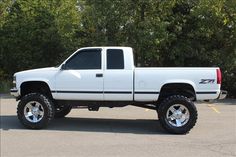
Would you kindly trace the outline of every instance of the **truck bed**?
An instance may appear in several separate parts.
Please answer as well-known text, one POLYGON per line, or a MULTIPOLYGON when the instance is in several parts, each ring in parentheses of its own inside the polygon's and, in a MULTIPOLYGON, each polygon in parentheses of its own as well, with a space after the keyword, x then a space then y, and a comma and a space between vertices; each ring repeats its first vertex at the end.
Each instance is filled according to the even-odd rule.
POLYGON ((217 68, 181 68, 177 67, 179 68, 135 68, 134 73, 134 78, 135 82, 134 85, 135 93, 134 100, 137 101, 144 101, 152 99, 155 102, 158 98, 161 88, 164 84, 173 83, 186 83, 190 84, 194 88, 196 95, 197 100, 216 99, 218 96, 220 92, 220 84, 217 84, 217 79, 216 70, 217 68))

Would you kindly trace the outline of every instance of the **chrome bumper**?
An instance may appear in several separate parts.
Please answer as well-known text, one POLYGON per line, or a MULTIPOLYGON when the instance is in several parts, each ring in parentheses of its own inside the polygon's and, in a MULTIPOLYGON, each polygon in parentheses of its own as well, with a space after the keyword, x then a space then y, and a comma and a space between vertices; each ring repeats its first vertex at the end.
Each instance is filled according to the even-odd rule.
POLYGON ((17 89, 15 88, 11 89, 10 90, 10 94, 15 97, 19 97, 19 94, 17 89))
POLYGON ((225 99, 227 95, 227 91, 223 90, 221 90, 219 95, 218 98, 219 99, 225 99))

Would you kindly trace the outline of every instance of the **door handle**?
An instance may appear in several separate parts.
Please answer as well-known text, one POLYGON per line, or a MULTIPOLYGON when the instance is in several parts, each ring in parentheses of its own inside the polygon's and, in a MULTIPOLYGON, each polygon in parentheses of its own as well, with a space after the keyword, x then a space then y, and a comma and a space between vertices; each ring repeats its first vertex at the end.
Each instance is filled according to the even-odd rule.
POLYGON ((98 73, 97 75, 96 73, 96 77, 103 77, 103 74, 102 73, 98 73))

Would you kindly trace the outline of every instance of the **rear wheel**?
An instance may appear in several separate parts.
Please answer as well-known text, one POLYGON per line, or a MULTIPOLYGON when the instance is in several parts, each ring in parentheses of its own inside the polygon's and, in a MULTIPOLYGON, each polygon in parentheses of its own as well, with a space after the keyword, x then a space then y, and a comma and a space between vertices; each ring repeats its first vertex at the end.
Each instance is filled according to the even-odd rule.
POLYGON ((189 132, 194 126, 197 120, 197 110, 193 102, 186 97, 179 95, 175 95, 167 98, 160 104, 158 111, 158 115, 160 122, 164 129, 171 133, 180 134, 184 134, 189 132))
POLYGON ((45 96, 41 94, 37 93, 31 93, 24 96, 19 103, 17 109, 17 114, 18 118, 23 125, 28 128, 33 129, 40 129, 46 127, 51 120, 53 119, 55 111, 54 108, 52 101, 45 96))
POLYGON ((57 106, 55 112, 55 118, 62 118, 66 116, 68 114, 69 114, 72 108, 72 106, 70 105, 60 105, 62 106, 57 106))

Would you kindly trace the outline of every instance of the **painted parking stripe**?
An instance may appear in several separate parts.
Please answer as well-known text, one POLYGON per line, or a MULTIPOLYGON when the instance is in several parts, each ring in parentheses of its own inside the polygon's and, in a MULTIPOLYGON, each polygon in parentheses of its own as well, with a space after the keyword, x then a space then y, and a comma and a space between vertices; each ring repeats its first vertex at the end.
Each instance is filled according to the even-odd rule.
POLYGON ((209 107, 215 112, 219 114, 222 113, 214 106, 216 105, 208 105, 208 107, 209 107))

